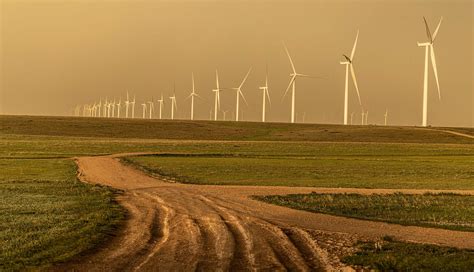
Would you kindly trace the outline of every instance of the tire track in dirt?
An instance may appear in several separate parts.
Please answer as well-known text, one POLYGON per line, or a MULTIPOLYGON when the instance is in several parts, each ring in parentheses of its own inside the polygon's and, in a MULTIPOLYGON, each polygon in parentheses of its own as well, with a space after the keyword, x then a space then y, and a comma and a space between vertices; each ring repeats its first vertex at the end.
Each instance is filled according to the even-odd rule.
MULTIPOLYGON (((111 186, 125 192, 116 199, 128 212, 127 219, 123 227, 112 240, 90 254, 51 269, 61 271, 196 271, 255 271, 259 270, 294 271, 331 271, 343 269, 345 267, 309 233, 317 231, 321 237, 326 235, 340 239, 355 240, 360 239, 378 239, 386 234, 402 240, 424 243, 438 244, 464 248, 474 248, 474 233, 406 226, 352 219, 328 215, 311 213, 263 203, 248 197, 252 195, 261 195, 320 192, 331 192, 388 193, 401 190, 383 190, 277 187, 192 185, 162 182, 126 165, 121 164, 115 156, 77 158, 81 181, 111 186)), ((413 193, 422 193, 426 190, 408 190, 413 193)), ((462 193, 474 194, 471 190, 462 193)))

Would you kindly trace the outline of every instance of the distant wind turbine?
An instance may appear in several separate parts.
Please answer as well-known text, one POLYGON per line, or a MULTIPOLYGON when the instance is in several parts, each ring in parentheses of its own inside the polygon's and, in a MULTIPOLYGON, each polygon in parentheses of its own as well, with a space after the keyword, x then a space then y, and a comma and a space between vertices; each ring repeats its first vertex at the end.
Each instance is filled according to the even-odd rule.
POLYGON ((241 90, 242 87, 247 79, 252 68, 249 68, 249 69, 246 75, 239 86, 237 88, 233 88, 231 89, 236 90, 236 121, 239 121, 239 101, 240 95, 244 100, 244 101, 248 106, 248 104, 241 90))
POLYGON ((215 92, 215 98, 214 115, 214 120, 217 121, 218 113, 218 112, 220 108, 220 92, 225 89, 223 89, 219 87, 219 83, 218 72, 216 69, 216 89, 211 90, 214 92, 215 92))
POLYGON ((428 86, 428 61, 429 63, 428 56, 430 52, 430 54, 432 67, 436 81, 438 93, 439 100, 441 100, 440 90, 437 69, 435 55, 433 45, 439 30, 441 24, 443 19, 441 16, 439 23, 432 35, 425 18, 423 17, 425 25, 426 31, 429 41, 424 43, 417 42, 419 47, 425 46, 425 54, 424 77, 423 100, 423 113, 422 126, 427 126, 427 120, 428 86))
POLYGON ((163 95, 162 93, 161 95, 161 99, 157 100, 157 101, 159 104, 159 118, 161 121, 162 117, 162 110, 164 102, 163 95))
POLYGON ((270 104, 271 106, 271 102, 268 89, 268 71, 266 72, 265 85, 266 86, 260 87, 258 88, 263 91, 262 97, 263 95, 262 106, 262 122, 265 122, 266 120, 266 100, 268 97, 268 101, 270 104))
POLYGON ((129 116, 129 105, 130 103, 129 98, 129 94, 127 90, 127 97, 125 102, 126 112, 125 118, 128 118, 129 116))
POLYGON ((144 119, 146 118, 146 114, 147 106, 146 102, 145 102, 141 104, 142 106, 142 114, 143 112, 142 118, 144 119))
POLYGON ((135 94, 132 102, 129 103, 132 104, 132 120, 134 118, 135 106, 136 101, 135 98, 135 94))
POLYGON ((368 125, 368 117, 369 111, 367 110, 365 114, 365 125, 368 125))
POLYGON ((339 64, 346 65, 345 87, 344 104, 344 125, 347 125, 348 117, 348 86, 349 68, 350 70, 353 82, 354 85, 358 96, 359 103, 361 106, 361 102, 360 95, 353 66, 353 60, 356 49, 359 34, 358 30, 357 33, 353 47, 350 57, 347 57, 349 56, 343 54, 344 58, 345 56, 346 61, 339 62, 341 63, 339 64))
POLYGON ((384 115, 384 125, 387 126, 387 121, 388 113, 388 109, 386 109, 386 111, 384 115))
POLYGON ((195 91, 195 84, 194 79, 194 75, 192 72, 192 90, 191 94, 185 99, 191 99, 191 120, 194 120, 194 97, 200 97, 195 91))
POLYGON ((292 96, 291 119, 291 123, 295 123, 295 96, 296 86, 295 88, 297 76, 298 77, 313 77, 308 75, 297 73, 292 59, 287 48, 285 44, 283 44, 289 60, 292 68, 292 73, 290 73, 290 77, 291 77, 287 88, 284 94, 283 98, 285 97, 291 86, 292 88, 292 96))
POLYGON ((120 118, 121 104, 121 98, 120 96, 119 102, 117 104, 117 118, 120 118))
POLYGON ((149 119, 152 119, 154 107, 153 96, 151 100, 152 101, 148 101, 149 107, 149 119))
POLYGON ((176 97, 174 93, 173 96, 169 97, 171 100, 171 120, 174 120, 174 114, 175 108, 177 111, 176 97))

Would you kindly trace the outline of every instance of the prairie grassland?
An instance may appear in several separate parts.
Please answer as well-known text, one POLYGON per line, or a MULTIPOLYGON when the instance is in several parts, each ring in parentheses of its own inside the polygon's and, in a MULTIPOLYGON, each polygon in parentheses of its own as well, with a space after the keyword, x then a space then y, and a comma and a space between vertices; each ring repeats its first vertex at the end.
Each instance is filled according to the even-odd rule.
MULTIPOLYGON (((124 160, 144 169, 148 172, 186 183, 207 184, 258 185, 304 186, 327 187, 374 188, 437 189, 474 189, 474 171, 472 167, 474 160, 474 155, 441 155, 434 154, 428 155, 429 151, 428 147, 419 155, 388 154, 383 145, 378 145, 377 149, 380 155, 372 154, 361 154, 357 151, 351 154, 351 149, 345 150, 344 154, 335 155, 332 149, 320 149, 318 154, 309 155, 277 155, 281 147, 275 146, 275 154, 265 156, 237 155, 231 156, 187 155, 161 155, 129 157, 124 160)), ((417 151, 410 150, 406 153, 412 153, 417 151)))
POLYGON ((363 271, 427 271, 450 272, 460 272, 471 271, 474 267, 474 250, 461 250, 453 248, 393 241, 390 237, 387 237, 376 247, 373 242, 363 242, 358 245, 358 250, 354 255, 345 257, 343 261, 358 268, 357 270, 364 269, 363 271))
POLYGON ((94 247, 106 239, 119 224, 123 216, 123 210, 113 201, 114 193, 109 189, 104 187, 87 185, 78 181, 76 177, 76 166, 72 160, 62 159, 0 159, 0 234, 0 270, 22 270, 28 267, 43 267, 55 262, 61 262, 94 247))
POLYGON ((362 219, 408 225, 413 225, 467 231, 474 231, 474 196, 470 196, 455 194, 428 194, 418 195, 395 193, 397 194, 381 195, 375 194, 371 195, 349 194, 323 194, 314 193, 310 194, 298 194, 282 196, 257 196, 256 199, 277 205, 286 206, 291 208, 355 218, 362 219))

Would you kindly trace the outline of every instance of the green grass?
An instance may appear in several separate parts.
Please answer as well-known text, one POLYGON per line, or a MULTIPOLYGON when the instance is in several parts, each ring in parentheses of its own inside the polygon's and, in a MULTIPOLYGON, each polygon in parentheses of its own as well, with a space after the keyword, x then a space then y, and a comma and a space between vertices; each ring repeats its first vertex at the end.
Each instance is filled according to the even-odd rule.
MULTIPOLYGON (((75 156, 98 155, 128 152, 154 152, 172 155, 165 157, 140 157, 130 159, 152 171, 171 176, 186 182, 228 184, 347 186, 401 187, 424 188, 450 188, 473 189, 472 172, 467 166, 474 158, 474 140, 442 132, 421 130, 413 127, 390 127, 289 124, 233 122, 128 120, 56 117, 0 116, 0 270, 22 270, 26 267, 48 266, 55 262, 67 260, 97 245, 116 227, 122 215, 121 209, 113 201, 113 192, 107 188, 80 183, 75 176, 75 166, 72 160, 66 159, 75 156), (360 166, 368 166, 370 171, 355 177, 351 169, 359 170, 360 166), (342 163, 344 167, 333 179, 328 171, 342 163), (194 166, 208 173, 198 173, 194 166), (402 171, 407 164, 409 171, 402 171), (381 174, 393 173, 382 178, 381 174), (432 176, 432 181, 423 179, 432 176)), ((472 134, 473 128, 460 128, 463 132, 472 134)))
POLYGON ((40 160, 20 159, 0 159, 0 165, 0 239, 0 270, 22 270, 28 267, 38 267, 47 266, 52 263, 64 261, 91 248, 105 240, 115 229, 123 217, 123 210, 113 201, 114 193, 106 187, 87 185, 76 180, 76 166, 72 160, 60 159, 44 159, 40 160))
POLYGON ((354 255, 345 257, 342 262, 367 270, 384 271, 427 271, 450 272, 469 272, 474 270, 474 250, 463 250, 451 248, 394 241, 390 238, 382 242, 381 247, 376 248, 373 242, 368 242, 360 243, 358 252, 354 255))
POLYGON ((310 194, 296 194, 281 196, 256 196, 255 198, 259 200, 274 204, 302 210, 368 220, 379 221, 407 225, 411 225, 467 231, 474 231, 474 196, 444 193, 438 194, 427 194, 419 195, 398 193, 385 195, 374 194, 370 195, 350 194, 326 194, 312 193, 310 194))
POLYGON ((231 156, 205 155, 160 155, 129 157, 124 160, 150 172, 173 179, 180 182, 202 184, 262 185, 305 186, 328 187, 380 188, 446 189, 474 189, 474 171, 472 167, 474 159, 472 155, 447 155, 430 154, 428 147, 420 155, 384 154, 384 145, 377 145, 379 154, 361 154, 356 150, 346 149, 344 153, 322 147, 312 155, 278 155, 281 144, 274 147, 274 155, 237 155, 231 156))
MULTIPOLYGON (((410 143, 458 143, 473 144, 474 140, 447 133, 427 130, 422 130, 412 127, 359 126, 324 125, 312 124, 267 123, 249 122, 214 122, 210 121, 160 120, 97 118, 10 116, 0 116, 0 134, 16 134, 85 137, 136 138, 145 139, 208 140, 228 140, 247 141, 251 140, 310 141, 353 142, 387 142, 410 143)), ((466 131, 473 132, 473 128, 462 128, 466 131)))

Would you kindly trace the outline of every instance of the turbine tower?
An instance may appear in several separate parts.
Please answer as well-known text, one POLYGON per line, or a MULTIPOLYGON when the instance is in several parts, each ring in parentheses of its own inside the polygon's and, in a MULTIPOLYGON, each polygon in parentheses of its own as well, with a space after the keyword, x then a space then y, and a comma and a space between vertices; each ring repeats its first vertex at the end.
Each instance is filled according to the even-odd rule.
POLYGON ((129 94, 127 90, 127 97, 125 103, 126 109, 126 113, 125 118, 128 118, 129 116, 128 111, 129 113, 129 105, 130 103, 129 98, 129 94))
POLYGON ((132 102, 129 103, 132 104, 132 120, 134 118, 135 106, 136 101, 135 98, 135 94, 132 102))
POLYGON ((295 96, 296 86, 295 88, 297 76, 298 77, 313 77, 308 75, 297 73, 294 64, 287 48, 285 44, 283 44, 289 60, 292 68, 292 73, 290 73, 290 77, 291 77, 287 88, 284 94, 283 98, 285 97, 291 86, 292 88, 292 96, 291 119, 291 123, 295 123, 295 96))
POLYGON ((163 96, 163 94, 161 94, 161 99, 157 100, 158 103, 159 101, 159 119, 162 119, 162 110, 164 101, 163 96))
POLYGON ((423 113, 422 126, 427 127, 427 120, 428 86, 428 56, 430 53, 431 62, 437 86, 439 100, 441 100, 440 90, 437 69, 433 44, 435 40, 438 33, 439 28, 443 19, 441 16, 439 23, 432 35, 425 17, 423 17, 425 25, 426 31, 429 41, 424 43, 417 42, 419 47, 425 46, 425 61, 424 68, 423 103, 423 113))
POLYGON ((171 99, 171 120, 174 120, 174 115, 175 107, 177 111, 177 109, 176 98, 174 93, 172 97, 168 97, 171 99))
POLYGON ((121 102, 121 98, 120 96, 119 102, 117 104, 117 118, 120 118, 121 102))
POLYGON ((153 111, 154 107, 153 96, 151 100, 151 101, 146 102, 149 104, 149 119, 152 119, 153 111))
POLYGON ((388 113, 388 109, 386 109, 386 111, 384 115, 384 125, 387 126, 387 119, 388 113))
POLYGON ((194 79, 194 75, 192 72, 192 90, 191 94, 185 99, 191 99, 191 120, 194 120, 194 97, 200 97, 195 91, 195 84, 194 79))
POLYGON ((268 100, 271 106, 271 101, 269 96, 268 87, 268 70, 266 73, 265 86, 261 87, 258 88, 263 91, 262 104, 262 122, 265 122, 266 120, 266 98, 268 98, 268 100))
POLYGON ((249 69, 246 75, 240 85, 236 88, 231 88, 234 90, 236 90, 236 121, 239 121, 239 99, 241 95, 244 100, 244 101, 248 106, 248 104, 241 90, 241 89, 243 85, 247 79, 252 68, 249 68, 249 69))
POLYGON ((219 87, 219 83, 218 72, 216 69, 216 89, 211 90, 214 92, 215 92, 215 99, 214 116, 214 121, 217 121, 218 116, 218 112, 220 108, 220 92, 225 89, 223 89, 219 87))
POLYGON ((346 66, 345 86, 344 105, 344 125, 348 125, 348 84, 349 70, 350 70, 352 78, 353 83, 355 87, 360 105, 362 105, 361 102, 360 95, 358 87, 354 70, 353 65, 353 60, 357 44, 359 34, 359 30, 358 30, 350 57, 347 57, 349 56, 343 54, 346 60, 339 63, 346 66))
POLYGON ((141 104, 142 106, 142 114, 143 112, 142 118, 145 119, 146 117, 146 112, 147 106, 146 102, 145 102, 141 104))

